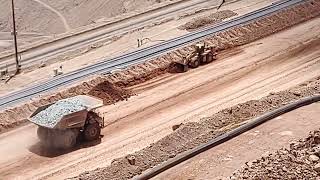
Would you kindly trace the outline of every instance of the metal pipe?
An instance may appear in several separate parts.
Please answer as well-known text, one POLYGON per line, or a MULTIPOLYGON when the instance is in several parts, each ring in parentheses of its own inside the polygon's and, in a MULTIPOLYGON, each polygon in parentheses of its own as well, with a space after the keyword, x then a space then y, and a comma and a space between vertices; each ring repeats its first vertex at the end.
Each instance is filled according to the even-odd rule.
POLYGON ((133 180, 144 180, 149 179, 184 161, 189 159, 209 149, 225 142, 249 130, 274 118, 291 111, 304 106, 320 101, 320 94, 316 94, 316 95, 298 100, 294 102, 264 114, 233 130, 215 138, 206 143, 196 147, 192 149, 177 155, 177 156, 151 169, 147 170, 140 175, 134 177, 133 180))

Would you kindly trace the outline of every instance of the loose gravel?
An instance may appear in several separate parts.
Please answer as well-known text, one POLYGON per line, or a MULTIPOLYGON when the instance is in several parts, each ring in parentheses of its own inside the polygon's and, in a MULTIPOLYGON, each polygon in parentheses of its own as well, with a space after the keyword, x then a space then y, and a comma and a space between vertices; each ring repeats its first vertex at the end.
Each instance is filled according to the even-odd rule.
POLYGON ((227 179, 254 179, 258 180, 263 179, 313 179, 318 180, 320 176, 320 128, 318 130, 311 132, 308 137, 298 142, 292 143, 288 149, 283 148, 273 153, 266 153, 263 157, 252 162, 245 163, 244 167, 236 172, 230 177, 227 179))
POLYGON ((224 20, 237 15, 238 14, 230 10, 223 10, 209 15, 196 18, 192 19, 191 21, 184 24, 178 27, 178 29, 182 30, 186 30, 190 31, 198 29, 198 28, 206 26, 215 24, 223 21, 224 20))
POLYGON ((72 97, 72 98, 65 99, 58 101, 44 110, 40 112, 31 118, 30 120, 36 124, 40 125, 45 127, 52 128, 61 120, 63 116, 79 111, 86 109, 85 103, 81 100, 76 97, 72 97))

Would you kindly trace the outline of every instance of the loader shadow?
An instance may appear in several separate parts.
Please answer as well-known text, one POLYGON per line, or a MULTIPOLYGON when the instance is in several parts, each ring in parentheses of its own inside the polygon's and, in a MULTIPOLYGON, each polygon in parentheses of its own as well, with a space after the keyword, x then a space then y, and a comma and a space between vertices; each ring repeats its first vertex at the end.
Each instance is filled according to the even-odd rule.
POLYGON ((98 140, 87 142, 82 141, 77 143, 75 147, 68 149, 59 149, 49 148, 42 145, 40 141, 33 145, 29 148, 29 151, 40 156, 51 158, 52 158, 67 154, 81 149, 88 148, 95 146, 101 143, 101 138, 98 139, 98 140))

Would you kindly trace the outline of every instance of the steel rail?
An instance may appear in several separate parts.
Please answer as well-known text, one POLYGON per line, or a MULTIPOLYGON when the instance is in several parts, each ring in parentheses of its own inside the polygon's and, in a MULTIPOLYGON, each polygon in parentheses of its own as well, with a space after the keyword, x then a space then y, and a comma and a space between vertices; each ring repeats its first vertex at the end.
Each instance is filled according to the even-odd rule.
POLYGON ((199 40, 215 33, 223 31, 230 28, 250 22, 262 17, 267 16, 288 7, 304 1, 305 0, 285 0, 273 4, 252 12, 219 24, 202 29, 198 31, 192 32, 182 36, 148 47, 126 54, 110 59, 106 59, 98 63, 80 69, 52 79, 40 84, 14 92, 0 98, 0 109, 4 109, 24 101, 27 101, 39 94, 49 92, 63 86, 68 85, 94 74, 107 73, 113 70, 123 68, 146 61, 151 58, 158 56, 191 43, 199 40))
MULTIPOLYGON (((53 48, 47 47, 41 50, 41 45, 34 48, 20 52, 24 58, 21 62, 22 67, 26 68, 30 66, 34 65, 35 62, 46 59, 48 57, 54 56, 70 50, 79 49, 79 47, 87 46, 101 41, 109 38, 113 36, 126 33, 150 23, 168 16, 172 17, 175 13, 181 11, 185 11, 199 5, 206 4, 210 2, 207 0, 201 0, 190 3, 192 4, 183 4, 185 2, 177 2, 179 3, 169 5, 169 7, 163 7, 131 17, 99 27, 92 29, 91 30, 60 39, 54 41, 48 44, 56 45, 53 48), (166 13, 162 12, 158 13, 159 9, 169 8, 166 13), (145 14, 152 14, 147 18, 142 18, 145 14), (176 4, 181 4, 181 7, 175 8, 176 4), (140 18, 136 20, 130 21, 130 18, 140 18), (30 52, 34 52, 36 53, 30 56, 30 52), (71 41, 68 43, 62 43, 65 41, 71 41), (130 24, 123 24, 127 22, 130 22, 130 24), (120 30, 123 33, 119 33, 120 30)), ((0 70, 7 67, 10 69, 16 65, 12 62, 11 55, 0 59, 0 66, 0 70)), ((43 45, 47 46, 47 44, 43 45)))

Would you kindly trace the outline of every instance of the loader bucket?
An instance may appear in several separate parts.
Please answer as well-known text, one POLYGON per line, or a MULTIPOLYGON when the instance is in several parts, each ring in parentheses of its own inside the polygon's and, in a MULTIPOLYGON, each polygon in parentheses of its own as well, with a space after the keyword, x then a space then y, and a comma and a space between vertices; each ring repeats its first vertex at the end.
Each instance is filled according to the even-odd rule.
POLYGON ((188 69, 188 65, 178 62, 172 62, 169 67, 169 72, 174 73, 182 73, 187 71, 188 69))

